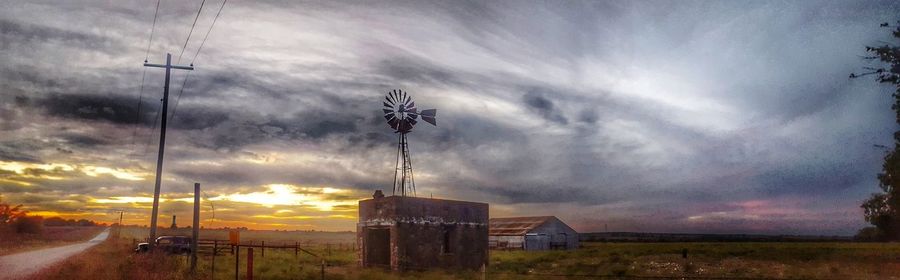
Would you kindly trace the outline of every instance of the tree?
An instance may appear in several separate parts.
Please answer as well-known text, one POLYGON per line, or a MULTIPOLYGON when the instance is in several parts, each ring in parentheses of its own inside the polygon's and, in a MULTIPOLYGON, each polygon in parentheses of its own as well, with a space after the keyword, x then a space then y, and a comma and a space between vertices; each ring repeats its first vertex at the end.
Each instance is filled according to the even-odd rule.
POLYGON ((43 232, 43 217, 39 216, 26 216, 18 219, 14 222, 12 224, 16 232, 20 234, 39 234, 43 232))
MULTIPOLYGON (((861 206, 864 210, 865 220, 876 227, 885 240, 900 240, 900 131, 895 131, 894 136, 894 147, 885 156, 882 171, 877 175, 882 193, 873 193, 861 206)), ((851 73, 849 78, 857 78, 871 75, 875 77, 876 82, 893 85, 896 89, 892 94, 894 102, 890 108, 895 111, 896 122, 900 125, 900 45, 885 43, 881 46, 867 46, 866 51, 869 55, 865 59, 878 62, 881 67, 864 67, 868 71, 860 74, 851 73)), ((881 27, 894 28, 893 33, 894 38, 900 40, 900 20, 895 26, 891 27, 889 23, 882 23, 881 27)))
POLYGON ((26 213, 25 211, 21 210, 22 205, 13 206, 0 202, 0 224, 5 224, 3 225, 9 224, 15 221, 20 218, 25 217, 26 213))

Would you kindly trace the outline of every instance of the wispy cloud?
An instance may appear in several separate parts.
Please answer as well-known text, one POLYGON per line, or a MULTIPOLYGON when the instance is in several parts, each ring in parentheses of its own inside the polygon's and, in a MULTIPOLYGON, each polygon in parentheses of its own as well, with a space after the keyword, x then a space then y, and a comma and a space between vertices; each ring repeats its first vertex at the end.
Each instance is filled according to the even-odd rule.
MULTIPOLYGON (((420 107, 439 108, 438 127, 417 127, 410 138, 420 194, 490 202, 493 215, 557 215, 585 231, 601 229, 668 231, 735 231, 849 234, 863 224, 857 204, 873 189, 882 153, 871 145, 889 143, 894 129, 889 97, 877 84, 845 77, 861 65, 862 47, 890 36, 877 23, 894 20, 900 8, 895 2, 636 2, 567 1, 546 3, 510 1, 470 2, 229 2, 198 59, 169 126, 163 188, 162 214, 187 213, 192 183, 201 182, 223 223, 268 227, 353 229, 354 200, 369 196, 374 189, 390 189, 396 139, 378 114, 379 99, 390 89, 403 88, 412 94, 420 107)), ((28 201, 33 212, 103 218, 114 209, 130 207, 129 222, 144 223, 155 169, 156 133, 152 128, 160 104, 162 72, 148 68, 139 114, 136 106, 153 9, 141 1, 0 2, 0 123, 0 188, 5 200, 28 201)), ((179 54, 196 4, 164 1, 149 59, 158 63, 166 52, 179 54)), ((173 102, 186 74, 178 70, 173 75, 173 102)), ((197 28, 205 31, 214 13, 202 12, 197 28)), ((185 52, 189 61, 200 42, 192 40, 185 52)))

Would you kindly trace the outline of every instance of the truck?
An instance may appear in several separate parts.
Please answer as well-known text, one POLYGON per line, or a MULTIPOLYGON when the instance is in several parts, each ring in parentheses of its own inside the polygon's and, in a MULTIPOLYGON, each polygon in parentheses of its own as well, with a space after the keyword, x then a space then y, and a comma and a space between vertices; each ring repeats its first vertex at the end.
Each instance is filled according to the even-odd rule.
MULTIPOLYGON (((191 237, 185 236, 161 236, 156 239, 155 242, 157 248, 167 253, 174 254, 189 254, 191 251, 191 237)), ((146 242, 142 242, 144 243, 139 243, 135 249, 135 252, 141 253, 150 251, 150 244, 146 242)))

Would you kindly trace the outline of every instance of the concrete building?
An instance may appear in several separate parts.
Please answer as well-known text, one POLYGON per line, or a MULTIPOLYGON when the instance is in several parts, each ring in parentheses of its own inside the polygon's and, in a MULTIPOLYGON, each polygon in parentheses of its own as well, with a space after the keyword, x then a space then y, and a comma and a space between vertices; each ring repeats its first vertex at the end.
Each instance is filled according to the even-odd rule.
POLYGON ((437 267, 444 268, 479 269, 488 263, 488 204, 472 202, 397 196, 386 197, 377 190, 372 199, 359 201, 359 220, 357 227, 358 260, 360 265, 366 267, 383 267, 395 270, 417 270, 437 267))
POLYGON ((526 217, 494 218, 490 219, 489 240, 489 245, 491 249, 547 250, 554 249, 572 250, 577 248, 579 243, 578 233, 559 219, 554 216, 541 216, 539 217, 526 217))

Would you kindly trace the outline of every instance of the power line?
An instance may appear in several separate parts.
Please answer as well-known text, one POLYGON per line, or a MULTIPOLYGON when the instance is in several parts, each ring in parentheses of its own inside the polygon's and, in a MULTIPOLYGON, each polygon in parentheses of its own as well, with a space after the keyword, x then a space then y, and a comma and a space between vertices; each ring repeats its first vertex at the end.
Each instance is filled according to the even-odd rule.
MULTIPOLYGON (((137 109, 136 122, 132 137, 132 147, 136 141, 137 133, 138 129, 142 123, 141 120, 142 99, 144 88, 144 84, 146 76, 146 68, 143 68, 141 81, 139 93, 139 97, 137 109)), ((160 4, 161 0, 158 0, 155 11, 151 31, 146 50, 145 57, 145 64, 149 58, 149 52, 152 44, 153 38, 155 31, 155 25, 157 21, 160 4)))
POLYGON ((180 61, 182 57, 188 43, 190 39, 195 26, 200 15, 205 2, 205 0, 202 0, 196 16, 195 15, 195 19, 193 22, 190 30, 178 59, 177 63, 180 63, 180 61))
MULTIPOLYGON (((184 78, 182 86, 179 90, 179 92, 176 98, 176 102, 174 103, 172 115, 171 114, 170 120, 174 120, 174 118, 177 112, 178 104, 180 103, 180 99, 186 86, 187 82, 191 75, 191 71, 186 74, 185 80, 184 78)), ((193 63, 190 64, 193 65, 193 63)))
POLYGON ((208 38, 218 18, 221 13, 227 2, 227 0, 224 0, 216 14, 213 21, 208 30, 205 36, 196 52, 194 57, 191 61, 191 65, 195 61, 208 38))
POLYGON ((145 56, 145 63, 149 58, 149 53, 150 47, 152 43, 153 37, 155 30, 155 25, 157 21, 158 13, 160 5, 160 0, 157 1, 156 9, 154 15, 153 25, 152 25, 150 37, 148 44, 147 49, 145 56))
MULTIPOLYGON (((157 124, 159 120, 160 110, 157 110, 154 119, 154 123, 152 127, 150 132, 150 136, 153 136, 156 129, 157 124)), ((144 157, 148 154, 149 150, 149 146, 151 143, 153 139, 153 137, 149 137, 145 145, 144 152, 141 157, 143 158, 144 157)))
MULTIPOLYGON (((193 65, 195 60, 199 55, 212 30, 227 2, 227 0, 224 0, 220 6, 214 18, 203 39, 194 56, 191 60, 190 65, 193 65)), ((170 120, 174 120, 175 115, 176 115, 179 102, 185 88, 188 80, 191 76, 192 72, 188 72, 179 91, 179 93, 176 98, 176 101, 173 107, 173 111, 170 120)))
POLYGON ((140 85, 139 98, 137 108, 137 113, 135 126, 132 137, 132 145, 134 145, 136 140, 138 128, 142 125, 141 119, 141 115, 142 99, 145 77, 146 77, 146 68, 144 68, 143 71, 140 85))

